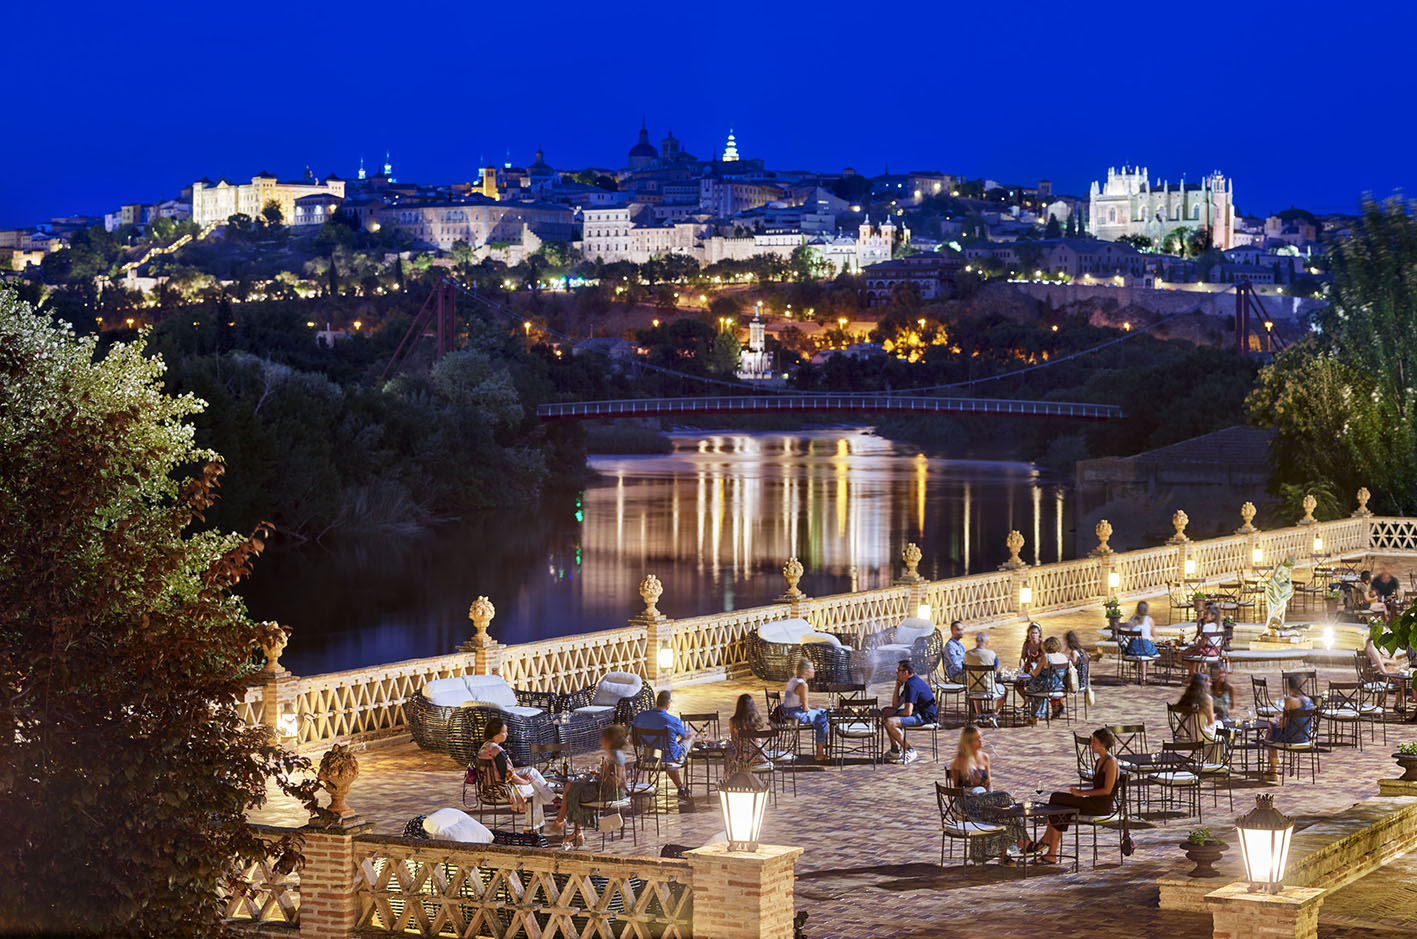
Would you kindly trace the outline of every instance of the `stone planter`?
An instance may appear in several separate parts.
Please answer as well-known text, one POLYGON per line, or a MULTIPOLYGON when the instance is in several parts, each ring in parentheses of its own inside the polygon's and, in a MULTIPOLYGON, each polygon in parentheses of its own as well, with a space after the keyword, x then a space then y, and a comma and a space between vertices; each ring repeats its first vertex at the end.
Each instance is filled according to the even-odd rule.
POLYGON ((1106 617, 1111 636, 1115 642, 1122 618, 1120 612, 1116 614, 1107 614, 1106 617))
POLYGON ((1417 754, 1393 753, 1393 758, 1404 771, 1403 775, 1398 778, 1402 781, 1408 781, 1417 782, 1417 754))
POLYGON ((1229 845, 1223 842, 1212 842, 1200 845, 1186 841, 1179 844, 1188 859, 1195 863, 1196 867, 1192 871, 1188 872, 1188 876, 1198 878, 1217 878, 1224 875, 1214 869, 1213 865, 1219 861, 1229 845))

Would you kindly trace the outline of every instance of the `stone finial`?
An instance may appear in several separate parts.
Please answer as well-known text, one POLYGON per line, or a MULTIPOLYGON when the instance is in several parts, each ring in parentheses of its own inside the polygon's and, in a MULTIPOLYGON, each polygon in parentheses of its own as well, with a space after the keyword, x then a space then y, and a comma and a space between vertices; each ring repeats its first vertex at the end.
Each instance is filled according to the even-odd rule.
POLYGON ((901 557, 905 567, 905 572, 901 579, 903 582, 917 583, 925 579, 917 572, 917 567, 923 556, 921 549, 914 542, 906 544, 901 553, 901 557))
POLYGON ((1317 519, 1313 516, 1313 512, 1317 505, 1317 500, 1311 493, 1307 493, 1303 498, 1301 503, 1305 513, 1298 523, 1300 525, 1308 525, 1317 524, 1317 519))
POLYGON ((657 609, 657 603, 663 593, 663 587, 658 577, 651 572, 645 576, 639 585, 639 593, 646 606, 640 618, 647 620, 657 620, 665 618, 663 613, 657 609))
POLYGON ((1240 508, 1243 525, 1237 529, 1237 533, 1250 533, 1256 530, 1253 524, 1253 520, 1257 513, 1256 506, 1250 501, 1245 501, 1240 508))
POLYGON ((1110 538, 1113 532, 1113 527, 1107 519, 1101 519, 1094 528, 1099 544, 1089 553, 1094 556, 1106 555, 1114 553, 1109 543, 1110 538))
POLYGON ((471 605, 469 609, 469 617, 473 622, 477 632, 471 641, 474 646, 484 646, 492 642, 487 630, 491 620, 495 615, 495 608, 486 596, 479 596, 471 605))
POLYGON ((324 754, 320 761, 317 773, 317 777, 321 785, 331 796, 329 810, 338 818, 342 819, 353 815, 345 800, 348 790, 359 774, 358 761, 348 745, 337 744, 324 754))
POLYGON ((1367 508, 1367 504, 1372 495, 1366 487, 1360 487, 1357 491, 1356 495, 1358 506, 1356 510, 1352 514, 1353 517, 1371 517, 1373 513, 1367 508))
POLYGON ((289 630, 274 621, 264 621, 257 624, 257 640, 265 656, 266 661, 264 671, 269 674, 280 673, 279 658, 288 642, 289 630))
POLYGON ((802 598, 804 595, 798 587, 799 582, 804 573, 804 569, 797 557, 793 556, 788 558, 783 567, 782 572, 788 587, 783 596, 784 599, 793 599, 802 598))
POLYGON ((1019 553, 1023 547, 1025 542, 1024 536, 1017 530, 1011 530, 1006 537, 1005 545, 1010 552, 1010 556, 1006 562, 1000 566, 1000 570, 1015 570, 1028 565, 1022 560, 1019 553))
POLYGON ((1175 530, 1175 534, 1167 542, 1171 544, 1178 544, 1190 541, 1185 534, 1185 529, 1189 522, 1189 518, 1185 511, 1178 509, 1173 515, 1171 521, 1175 530))

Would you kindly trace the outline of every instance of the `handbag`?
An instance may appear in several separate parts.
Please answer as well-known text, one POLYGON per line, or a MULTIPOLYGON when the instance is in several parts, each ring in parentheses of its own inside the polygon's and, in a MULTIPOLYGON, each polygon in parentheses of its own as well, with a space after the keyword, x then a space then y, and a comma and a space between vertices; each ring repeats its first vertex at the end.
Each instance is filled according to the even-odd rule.
POLYGON ((1080 690, 1080 685, 1079 676, 1075 665, 1069 664, 1066 673, 1066 691, 1075 693, 1080 690))
POLYGON ((1095 706, 1096 702, 1096 697, 1093 689, 1090 685, 1086 690, 1085 695, 1086 704, 1089 707, 1095 706))

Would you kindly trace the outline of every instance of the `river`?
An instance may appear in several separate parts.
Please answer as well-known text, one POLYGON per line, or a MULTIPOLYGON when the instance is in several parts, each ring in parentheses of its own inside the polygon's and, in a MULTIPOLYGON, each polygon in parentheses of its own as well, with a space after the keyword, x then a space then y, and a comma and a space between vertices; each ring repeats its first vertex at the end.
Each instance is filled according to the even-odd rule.
POLYGON ((511 643, 617 627, 642 607, 637 591, 643 574, 654 572, 665 585, 659 608, 672 617, 761 605, 783 592, 781 565, 794 552, 806 568, 801 589, 813 596, 888 585, 899 572, 903 544, 915 540, 925 553, 920 572, 931 579, 994 569, 1007 554, 1002 541, 1011 527, 1025 534, 1024 559, 1034 564, 1073 557, 1072 507, 1064 480, 1025 463, 953 459, 875 436, 868 427, 804 432, 675 434, 673 453, 649 456, 595 456, 589 461, 599 477, 582 492, 550 497, 522 511, 489 513, 416 538, 356 540, 327 551, 317 546, 267 552, 244 589, 252 615, 291 626, 294 634, 281 662, 296 674, 311 674, 452 652, 472 631, 466 608, 477 595, 488 595, 498 611, 490 631, 500 642, 511 643))

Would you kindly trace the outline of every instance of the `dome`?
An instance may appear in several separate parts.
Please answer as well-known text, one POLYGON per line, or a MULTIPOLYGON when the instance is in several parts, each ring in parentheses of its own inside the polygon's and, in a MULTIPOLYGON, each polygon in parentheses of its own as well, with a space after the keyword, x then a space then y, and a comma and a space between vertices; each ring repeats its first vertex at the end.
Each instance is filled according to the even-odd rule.
POLYGON ((628 155, 632 167, 639 165, 645 165, 645 161, 651 161, 659 158, 659 152, 650 142, 647 128, 642 120, 642 125, 639 131, 637 143, 629 150, 628 155))

